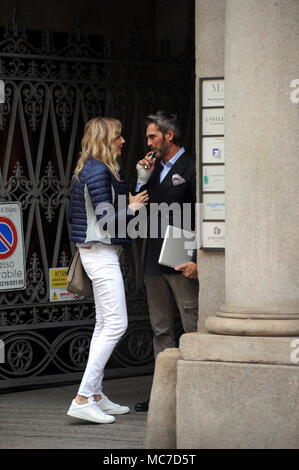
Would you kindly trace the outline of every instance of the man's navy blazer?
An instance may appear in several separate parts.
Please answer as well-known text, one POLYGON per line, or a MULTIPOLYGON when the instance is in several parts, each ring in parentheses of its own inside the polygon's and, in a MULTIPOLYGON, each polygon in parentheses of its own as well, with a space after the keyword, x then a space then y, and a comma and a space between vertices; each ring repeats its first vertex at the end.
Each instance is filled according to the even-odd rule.
MULTIPOLYGON (((149 202, 159 204, 164 202, 169 205, 173 203, 179 203, 181 207, 181 213, 183 213, 183 203, 191 203, 191 226, 186 227, 181 226, 186 229, 195 229, 195 213, 196 191, 195 168, 195 159, 185 151, 173 165, 161 183, 160 182, 160 173, 163 168, 158 159, 155 163, 155 168, 148 182, 140 188, 139 193, 147 188, 149 195, 149 202), (179 175, 183 182, 177 185, 173 184, 173 175, 179 175)), ((152 238, 148 236, 144 243, 146 243, 142 250, 143 254, 142 265, 146 274, 180 274, 172 268, 164 266, 158 264, 159 257, 163 241, 164 240, 160 232, 158 238, 152 238)), ((172 212, 170 210, 168 222, 171 226, 173 222, 172 212)), ((150 219, 148 216, 148 235, 150 234, 150 219)), ((192 259, 196 262, 196 249, 192 259)), ((159 222, 161 222, 161 214, 159 211, 159 222)), ((148 214, 151 211, 150 206, 148 206, 148 214)))

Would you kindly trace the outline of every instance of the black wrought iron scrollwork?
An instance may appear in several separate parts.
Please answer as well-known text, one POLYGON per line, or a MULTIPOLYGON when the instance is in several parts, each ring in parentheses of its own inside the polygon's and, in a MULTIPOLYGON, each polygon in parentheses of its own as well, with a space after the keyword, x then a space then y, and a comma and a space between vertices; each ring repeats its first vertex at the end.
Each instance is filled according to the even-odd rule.
POLYGON ((61 52, 62 55, 66 54, 67 56, 79 58, 85 58, 89 57, 94 56, 95 52, 91 48, 89 39, 87 33, 83 31, 82 26, 82 20, 76 16, 73 28, 69 35, 67 42, 67 45, 61 52))
MULTIPOLYGON (((12 333, 2 335, 1 340, 5 343, 6 360, 4 364, 0 364, 0 379, 5 377, 25 377, 38 375, 45 371, 50 364, 54 364, 58 371, 65 373, 69 372, 82 371, 85 367, 87 362, 93 327, 80 328, 76 327, 64 331, 53 341, 46 340, 40 332, 12 333)), ((138 327, 127 334, 121 340, 119 349, 114 351, 112 358, 119 366, 146 365, 151 361, 152 355, 152 347, 151 334, 149 330, 138 327), (126 351, 129 346, 129 355, 126 351)))
POLYGON ((40 261, 37 253, 33 253, 33 254, 29 263, 29 269, 27 269, 26 286, 26 296, 28 296, 27 302, 39 301, 43 300, 43 298, 46 293, 46 287, 44 277, 44 270, 42 269, 40 261))
POLYGON ((25 105, 24 110, 28 118, 29 123, 31 128, 34 132, 37 130, 39 121, 44 109, 43 103, 45 96, 45 91, 44 87, 39 84, 36 85, 31 83, 26 83, 21 92, 24 97, 25 101, 25 105))
POLYGON ((54 87, 54 94, 55 110, 60 122, 60 126, 63 131, 66 131, 70 122, 70 119, 73 113, 73 109, 75 96, 75 90, 71 87, 66 87, 62 85, 58 85, 54 87))
POLYGON ((128 343, 128 348, 133 357, 135 357, 137 361, 141 361, 148 360, 152 351, 152 335, 149 330, 138 330, 130 336, 128 343))
POLYGON ((127 367, 139 364, 145 365, 151 362, 153 357, 152 331, 150 327, 142 323, 139 325, 133 323, 131 328, 124 336, 118 348, 114 350, 112 357, 120 366, 127 367))
POLYGON ((20 53, 22 54, 31 52, 35 52, 34 47, 26 40, 28 39, 25 28, 20 22, 18 17, 16 8, 12 6, 10 16, 10 23, 6 26, 4 36, 4 40, 1 45, 2 51, 8 53, 20 53))
POLYGON ((38 333, 34 332, 20 334, 18 333, 8 333, 1 338, 5 345, 5 352, 6 360, 4 364, 0 364, 0 378, 6 378, 4 377, 15 378, 33 376, 44 370, 51 361, 51 347, 48 341, 38 333))
POLYGON ((28 370, 32 362, 33 356, 33 350, 31 345, 29 341, 24 339, 18 339, 13 342, 10 346, 7 352, 7 361, 12 371, 16 374, 21 374, 28 370))
MULTIPOLYGON (((1 132, 5 128, 7 121, 7 117, 10 115, 11 111, 12 91, 12 89, 10 85, 6 85, 5 88, 5 102, 0 104, 0 128, 1 132)), ((0 71, 0 77, 4 75, 1 74, 1 68, 0 71)))
POLYGON ((69 355, 71 359, 76 366, 80 368, 84 368, 86 365, 88 357, 90 342, 90 336, 84 335, 80 335, 73 339, 70 344, 69 349, 69 355))
POLYGON ((99 87, 91 85, 87 85, 82 88, 82 100, 85 106, 86 112, 89 120, 97 116, 102 116, 107 113, 105 113, 108 96, 108 93, 107 89, 103 87, 99 87))

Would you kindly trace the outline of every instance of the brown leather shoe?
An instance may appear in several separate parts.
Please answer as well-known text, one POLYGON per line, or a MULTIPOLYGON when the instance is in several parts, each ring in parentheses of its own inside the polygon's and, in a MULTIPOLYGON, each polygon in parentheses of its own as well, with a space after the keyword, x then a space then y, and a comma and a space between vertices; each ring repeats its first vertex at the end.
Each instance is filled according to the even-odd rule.
POLYGON ((149 398, 147 401, 141 402, 136 404, 135 407, 135 411, 138 411, 147 412, 149 407, 149 398))

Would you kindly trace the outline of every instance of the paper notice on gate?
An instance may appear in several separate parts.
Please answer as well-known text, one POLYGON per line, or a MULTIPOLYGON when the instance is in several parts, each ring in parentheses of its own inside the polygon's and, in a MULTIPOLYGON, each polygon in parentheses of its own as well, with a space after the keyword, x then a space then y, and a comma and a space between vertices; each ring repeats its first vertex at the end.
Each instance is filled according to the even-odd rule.
POLYGON ((61 267, 59 268, 49 268, 49 287, 50 285, 49 294, 49 300, 52 302, 57 302, 64 301, 75 300, 75 295, 67 291, 67 275, 68 267, 61 267))

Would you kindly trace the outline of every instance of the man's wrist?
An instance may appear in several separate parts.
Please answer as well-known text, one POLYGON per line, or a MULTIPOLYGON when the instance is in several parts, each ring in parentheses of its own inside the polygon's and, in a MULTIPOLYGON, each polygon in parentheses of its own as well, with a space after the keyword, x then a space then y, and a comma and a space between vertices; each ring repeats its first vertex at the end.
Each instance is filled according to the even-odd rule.
POLYGON ((144 183, 139 183, 138 180, 135 188, 135 192, 137 193, 140 192, 141 187, 144 186, 144 183))

